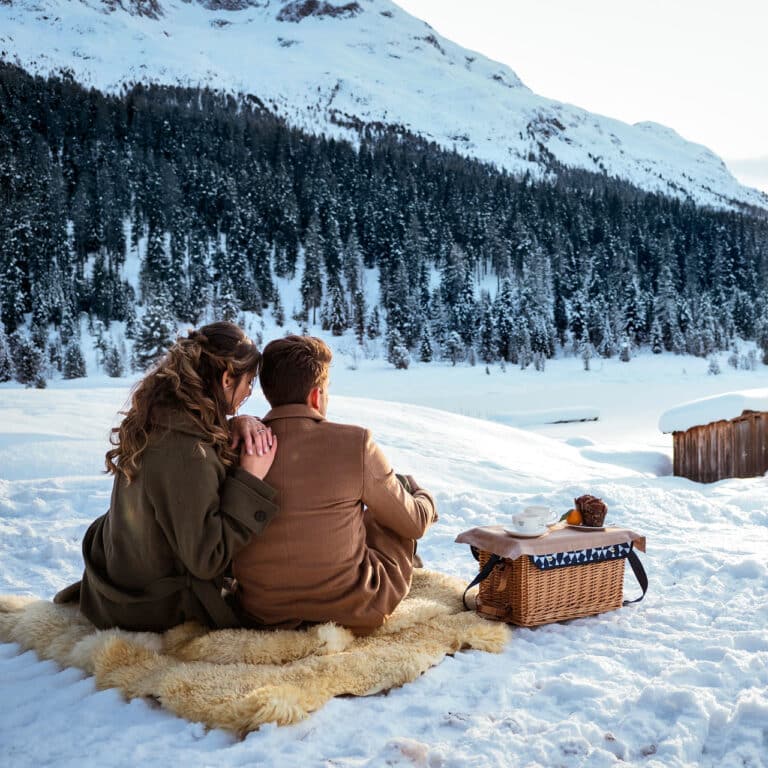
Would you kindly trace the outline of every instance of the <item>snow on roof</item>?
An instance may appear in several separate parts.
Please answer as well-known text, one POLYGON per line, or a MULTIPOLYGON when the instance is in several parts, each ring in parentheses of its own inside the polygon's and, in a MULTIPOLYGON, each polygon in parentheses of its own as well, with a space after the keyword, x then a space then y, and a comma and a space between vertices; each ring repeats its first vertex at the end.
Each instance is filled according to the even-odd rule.
POLYGON ((745 410, 762 411, 768 411, 768 388, 760 388, 726 393, 696 400, 676 406, 662 414, 659 420, 659 429, 665 433, 680 431, 722 420, 729 420, 740 416, 745 410))

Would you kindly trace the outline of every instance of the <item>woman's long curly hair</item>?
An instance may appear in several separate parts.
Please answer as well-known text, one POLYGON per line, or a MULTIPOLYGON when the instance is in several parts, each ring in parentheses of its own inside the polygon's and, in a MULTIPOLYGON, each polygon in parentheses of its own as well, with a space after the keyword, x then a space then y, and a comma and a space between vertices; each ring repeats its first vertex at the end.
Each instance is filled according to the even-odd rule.
POLYGON ((141 459, 152 433, 160 428, 152 417, 163 411, 183 411, 195 422, 205 436, 201 442, 211 445, 225 466, 232 466, 237 456, 229 447, 227 416, 237 404, 229 401, 222 385, 222 376, 227 370, 237 383, 243 375, 257 376, 261 363, 261 356, 256 346, 237 325, 227 322, 217 322, 189 332, 186 338, 179 337, 161 360, 138 384, 132 392, 130 405, 120 426, 112 429, 110 440, 113 448, 106 453, 106 472, 124 476, 129 483, 134 479, 141 465, 141 459))

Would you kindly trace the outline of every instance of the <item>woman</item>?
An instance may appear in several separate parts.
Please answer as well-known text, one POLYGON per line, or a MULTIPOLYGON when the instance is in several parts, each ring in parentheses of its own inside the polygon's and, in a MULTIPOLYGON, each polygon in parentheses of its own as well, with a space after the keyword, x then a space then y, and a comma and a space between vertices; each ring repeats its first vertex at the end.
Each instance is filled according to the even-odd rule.
POLYGON ((257 348, 236 325, 218 321, 177 340, 157 366, 136 386, 122 424, 112 431, 112 449, 106 453, 106 470, 115 477, 109 511, 90 526, 83 541, 85 571, 81 581, 57 594, 55 602, 79 601, 81 612, 99 628, 120 627, 131 630, 162 631, 190 619, 215 627, 239 626, 237 619, 221 595, 223 576, 234 554, 255 535, 260 533, 277 512, 273 490, 262 481, 275 456, 276 439, 260 428, 271 444, 258 440, 259 451, 249 454, 243 447, 239 460, 231 445, 227 420, 249 395, 262 358, 257 348))

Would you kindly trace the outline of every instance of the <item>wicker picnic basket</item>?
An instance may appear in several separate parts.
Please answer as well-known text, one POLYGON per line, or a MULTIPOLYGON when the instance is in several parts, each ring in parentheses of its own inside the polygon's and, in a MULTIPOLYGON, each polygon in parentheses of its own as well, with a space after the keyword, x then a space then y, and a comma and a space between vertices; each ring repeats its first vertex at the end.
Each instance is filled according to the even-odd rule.
MULTIPOLYGON (((619 608, 623 603, 624 558, 600 562, 575 564, 548 570, 539 570, 528 555, 512 560, 503 557, 493 568, 488 577, 481 582, 475 610, 483 616, 525 627, 529 627, 597 614, 619 608)), ((491 553, 480 550, 476 552, 482 572, 491 557, 491 553)))

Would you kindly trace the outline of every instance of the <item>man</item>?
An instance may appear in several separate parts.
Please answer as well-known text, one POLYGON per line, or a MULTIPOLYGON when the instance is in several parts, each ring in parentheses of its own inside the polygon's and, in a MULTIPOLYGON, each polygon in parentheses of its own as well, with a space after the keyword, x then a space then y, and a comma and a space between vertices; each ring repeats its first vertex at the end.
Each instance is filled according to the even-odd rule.
POLYGON ((258 625, 295 627, 302 623, 334 621, 364 635, 383 624, 410 588, 416 542, 437 518, 434 501, 410 476, 401 483, 366 429, 326 421, 331 351, 323 341, 314 337, 290 336, 270 342, 263 351, 260 383, 271 408, 263 420, 278 437, 280 448, 264 481, 277 490, 275 501, 281 510, 266 529, 237 554, 232 567, 239 587, 236 593, 244 619, 258 625))

